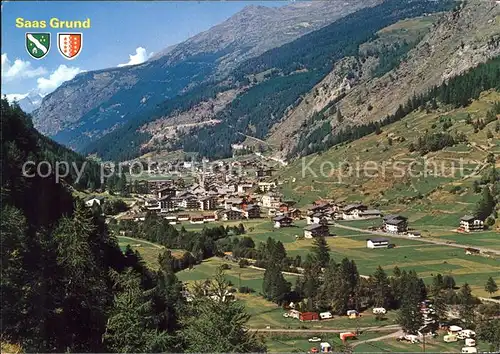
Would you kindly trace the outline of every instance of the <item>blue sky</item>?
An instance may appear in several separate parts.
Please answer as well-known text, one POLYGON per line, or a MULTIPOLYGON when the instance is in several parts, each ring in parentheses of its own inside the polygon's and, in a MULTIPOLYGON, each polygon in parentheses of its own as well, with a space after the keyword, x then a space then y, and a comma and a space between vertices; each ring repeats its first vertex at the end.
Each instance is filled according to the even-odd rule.
POLYGON ((250 4, 268 6, 277 6, 286 5, 285 1, 238 1, 204 2, 187 1, 181 2, 94 2, 74 1, 62 2, 41 1, 37 2, 2 2, 2 94, 25 94, 31 91, 46 94, 52 91, 63 82, 73 77, 79 72, 118 66, 120 64, 139 63, 170 45, 178 43, 223 21, 250 4), (48 21, 54 17, 63 20, 83 20, 90 18, 92 28, 73 30, 83 33, 83 46, 81 54, 73 60, 65 60, 57 50, 56 36, 57 32, 71 32, 71 29, 35 29, 15 28, 15 21, 20 17, 29 20, 48 21), (48 55, 40 60, 34 60, 27 53, 25 47, 25 32, 52 32, 52 43, 48 55))

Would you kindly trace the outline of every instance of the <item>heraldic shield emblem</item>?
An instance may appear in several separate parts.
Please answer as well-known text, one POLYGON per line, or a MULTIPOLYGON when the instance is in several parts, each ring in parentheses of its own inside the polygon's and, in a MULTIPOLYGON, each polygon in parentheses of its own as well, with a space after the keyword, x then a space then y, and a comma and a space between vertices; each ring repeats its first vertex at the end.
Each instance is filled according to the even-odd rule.
POLYGON ((41 59, 47 55, 50 49, 50 33, 26 33, 26 48, 31 57, 35 59, 41 59))
POLYGON ((82 49, 83 39, 83 33, 58 33, 58 48, 63 57, 69 60, 75 59, 80 53, 82 49))

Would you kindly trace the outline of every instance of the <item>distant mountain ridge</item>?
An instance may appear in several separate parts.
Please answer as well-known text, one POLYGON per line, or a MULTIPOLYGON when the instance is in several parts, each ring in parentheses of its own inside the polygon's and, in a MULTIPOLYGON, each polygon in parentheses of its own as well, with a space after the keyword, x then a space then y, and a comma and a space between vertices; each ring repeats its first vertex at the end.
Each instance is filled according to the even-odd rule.
POLYGON ((360 46, 376 37, 376 32, 403 19, 441 11, 447 11, 457 4, 453 1, 397 0, 388 0, 372 8, 365 8, 344 17, 327 26, 298 38, 277 48, 273 48, 256 57, 244 61, 225 79, 200 85, 188 92, 165 101, 156 111, 145 116, 130 121, 122 127, 90 144, 84 149, 85 153, 98 155, 105 159, 120 160, 128 160, 148 151, 175 150, 181 149, 188 152, 195 152, 211 158, 223 158, 231 155, 231 144, 243 141, 246 135, 265 140, 271 128, 299 104, 304 96, 330 72, 335 62, 347 56, 357 55, 360 46), (239 94, 221 110, 211 111, 210 105, 198 105, 202 102, 212 102, 215 106, 221 103, 214 99, 220 95, 226 95, 232 90, 238 90, 239 94), (170 131, 174 127, 180 113, 191 116, 191 122, 182 117, 183 123, 197 123, 198 126, 178 130, 174 137, 162 133, 163 126, 170 131), (199 120, 198 110, 193 107, 205 107, 209 110, 202 111, 200 115, 206 117, 206 124, 199 120), (152 126, 147 124, 158 119, 163 123, 152 126))
MULTIPOLYGON (((339 84, 328 76, 318 84, 301 103, 298 107, 274 127, 269 141, 278 145, 285 141, 283 155, 290 153, 307 134, 307 130, 303 126, 308 119, 331 103, 342 113, 343 121, 339 122, 335 114, 325 112, 324 119, 317 121, 315 125, 308 128, 311 132, 324 122, 329 122, 332 126, 329 134, 333 136, 343 127, 378 121, 393 113, 412 96, 424 93, 433 86, 438 85, 500 54, 500 5, 493 1, 467 1, 461 6, 443 16, 432 27, 430 32, 404 57, 402 62, 392 70, 380 77, 366 77, 353 83, 342 94, 333 97, 329 96, 339 84), (329 90, 323 91, 319 88, 327 86, 329 90), (313 97, 314 91, 319 93, 313 97)), ((325 135, 319 139, 328 139, 325 135)))
POLYGON ((240 62, 260 54, 269 49, 281 45, 324 26, 347 14, 368 6, 374 6, 384 0, 354 0, 347 3, 339 0, 321 2, 299 2, 277 8, 271 8, 259 6, 249 6, 222 23, 185 41, 156 54, 154 58, 142 64, 129 67, 113 68, 79 74, 74 79, 64 83, 56 90, 45 97, 40 108, 33 112, 33 121, 37 129, 59 142, 76 149, 81 149, 90 142, 110 132, 129 121, 143 115, 152 114, 158 104, 215 77, 223 77, 240 62))
POLYGON ((40 106, 43 99, 43 96, 38 93, 32 91, 27 94, 21 95, 6 95, 10 102, 16 101, 22 110, 27 113, 30 113, 36 109, 40 106))

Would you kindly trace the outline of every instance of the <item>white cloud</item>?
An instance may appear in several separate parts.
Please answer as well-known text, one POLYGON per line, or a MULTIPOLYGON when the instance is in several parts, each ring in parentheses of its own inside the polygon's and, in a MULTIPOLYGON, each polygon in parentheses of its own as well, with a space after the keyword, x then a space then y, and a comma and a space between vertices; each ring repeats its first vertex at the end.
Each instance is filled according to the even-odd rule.
POLYGON ((119 64, 118 67, 141 64, 142 63, 148 60, 154 54, 152 53, 147 53, 146 49, 142 47, 138 47, 137 49, 136 47, 136 54, 133 55, 129 55, 129 60, 128 62, 123 64, 119 64))
POLYGON ((53 91, 58 87, 64 82, 72 79, 79 73, 84 71, 77 67, 68 67, 63 64, 58 67, 55 71, 51 73, 48 79, 43 77, 37 79, 37 89, 40 94, 45 95, 53 91))
POLYGON ((40 67, 34 68, 30 61, 24 61, 20 59, 16 59, 13 64, 8 57, 6 52, 1 55, 1 73, 2 81, 8 82, 14 80, 38 77, 46 74, 47 72, 46 68, 40 67))

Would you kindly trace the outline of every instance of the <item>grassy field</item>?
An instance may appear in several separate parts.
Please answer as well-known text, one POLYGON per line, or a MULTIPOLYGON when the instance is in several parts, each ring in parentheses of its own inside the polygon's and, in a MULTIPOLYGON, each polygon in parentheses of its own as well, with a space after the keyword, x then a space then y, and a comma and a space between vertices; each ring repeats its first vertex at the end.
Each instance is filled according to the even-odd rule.
MULTIPOLYGON (((356 339, 347 341, 355 353, 381 353, 385 352, 389 353, 400 352, 410 353, 423 352, 423 343, 414 344, 407 342, 400 342, 393 338, 384 339, 365 343, 360 342, 385 336, 394 332, 363 332, 356 339)), ((281 334, 265 335, 264 339, 267 346, 268 352, 304 352, 308 351, 313 347, 319 348, 319 343, 309 343, 308 338, 312 337, 312 334, 281 334)), ((426 337, 425 352, 436 353, 461 353, 461 349, 464 345, 464 341, 460 341, 453 343, 445 343, 443 340, 444 332, 439 332, 438 336, 434 338, 426 337)), ((319 336, 323 341, 329 342, 332 346, 334 351, 340 352, 343 348, 342 343, 338 334, 330 333, 323 333, 319 332, 313 336, 319 336)), ((487 352, 489 349, 489 345, 478 341, 477 347, 479 352, 487 352)))
MULTIPOLYGON (((331 226, 329 231, 337 236, 327 238, 333 260, 339 261, 345 257, 355 260, 360 274, 371 275, 379 264, 390 274, 396 265, 401 269, 414 270, 427 282, 431 281, 432 277, 438 273, 452 275, 459 285, 468 282, 477 296, 486 296, 484 285, 489 276, 493 276, 496 281, 500 284, 500 258, 488 258, 481 256, 466 255, 462 249, 441 245, 428 244, 417 239, 404 239, 387 237, 397 246, 392 249, 366 249, 366 238, 375 237, 368 233, 343 229, 339 227, 331 226)), ((293 257, 299 254, 303 260, 312 248, 312 240, 306 239, 297 239, 295 235, 302 235, 305 220, 295 222, 296 227, 278 229, 274 229, 270 220, 264 219, 259 222, 255 221, 246 226, 247 230, 246 236, 252 237, 256 243, 266 241, 269 236, 284 243, 288 255, 293 257)), ((500 247, 498 232, 488 232, 473 234, 454 234, 442 226, 439 232, 435 228, 433 237, 440 238, 453 242, 489 247, 496 249, 500 247)), ((341 222, 343 224, 359 228, 363 228, 382 224, 380 219, 352 221, 341 222)))
MULTIPOLYGON (((379 264, 390 274, 395 266, 407 270, 415 270, 428 283, 436 273, 452 275, 459 285, 468 282, 477 296, 487 296, 483 286, 490 275, 500 284, 500 257, 492 258, 466 255, 462 249, 425 243, 417 239, 404 239, 387 237, 397 246, 392 249, 378 249, 374 250, 366 248, 366 238, 373 237, 372 234, 330 226, 330 232, 338 236, 327 238, 333 260, 339 261, 345 257, 355 260, 360 274, 371 275, 379 264)), ((297 239, 296 236, 303 234, 303 228, 306 224, 304 220, 294 222, 296 227, 274 229, 270 219, 242 221, 247 231, 246 236, 250 236, 256 243, 265 242, 269 236, 283 243, 289 256, 300 255, 303 260, 312 249, 312 239, 297 239)), ((410 224, 423 232, 424 236, 456 243, 500 249, 499 233, 493 231, 469 234, 455 234, 450 227, 439 225, 428 225, 434 219, 418 214, 408 215, 410 219, 410 224)), ((241 272, 241 284, 249 286, 260 292, 262 272, 247 268, 241 269, 233 265, 234 270, 228 273, 228 278, 237 286, 239 281, 237 272, 241 272)), ((195 269, 179 273, 180 280, 189 281, 205 279, 214 274, 215 269, 219 264, 215 262, 204 262, 195 269)), ((120 244, 123 248, 128 243, 135 246, 151 266, 155 265, 160 250, 148 244, 141 244, 141 241, 120 238, 120 244)), ((359 228, 365 228, 382 224, 380 219, 373 220, 345 221, 342 224, 359 228)), ((182 226, 189 230, 200 231, 205 225, 192 225, 185 222, 182 226)), ((239 221, 209 224, 209 228, 218 225, 239 225, 239 221)))
MULTIPOLYGON (((373 352, 423 352, 423 343, 413 344, 405 342, 399 342, 395 339, 385 339, 385 340, 363 343, 354 348, 354 352, 364 352, 368 353, 373 352)), ((436 338, 426 338, 426 352, 457 353, 461 353, 461 349, 464 345, 464 341, 460 341, 453 343, 445 343, 442 339, 445 333, 441 333, 436 338)), ((484 352, 488 351, 488 345, 478 341, 477 347, 479 352, 484 352)))
MULTIPOLYGON (((264 338, 268 352, 308 352, 313 346, 320 350, 320 344, 317 342, 309 344, 308 339, 314 336, 321 338, 321 340, 329 343, 332 347, 333 351, 340 352, 343 348, 343 344, 338 334, 332 333, 322 333, 318 332, 316 335, 308 334, 301 335, 296 333, 290 334, 285 334, 265 335, 264 338)), ((348 345, 354 345, 358 342, 389 334, 392 332, 365 332, 360 334, 357 338, 348 341, 348 345)))
POLYGON ((282 183, 282 191, 286 197, 297 201, 299 206, 303 206, 319 198, 330 198, 342 201, 357 201, 377 205, 381 210, 401 209, 411 211, 415 208, 425 209, 427 213, 436 216, 449 214, 450 210, 461 216, 471 210, 479 197, 470 191, 471 184, 478 176, 470 176, 474 169, 482 166, 488 153, 500 150, 500 139, 487 139, 486 134, 488 130, 493 131, 496 123, 492 122, 475 134, 472 126, 464 121, 469 113, 472 120, 484 119, 486 113, 500 97, 498 92, 490 91, 482 94, 480 98, 467 107, 444 112, 432 112, 418 111, 410 114, 402 120, 385 127, 380 135, 372 134, 347 144, 339 145, 320 154, 314 154, 292 162, 288 167, 279 171, 276 176, 282 183), (417 152, 410 152, 408 147, 426 132, 434 133, 446 131, 451 134, 461 132, 467 136, 469 142, 428 154, 424 157, 417 152), (449 192, 450 186, 459 186, 463 190, 459 193, 453 194, 449 192), (448 128, 443 128, 445 120, 451 122, 452 126, 448 128), (351 168, 345 167, 348 162, 351 168), (376 170, 372 169, 375 162, 376 170))
MULTIPOLYGON (((256 293, 262 292, 263 271, 251 268, 240 268, 237 263, 225 261, 219 258, 211 258, 206 260, 192 269, 186 269, 176 274, 180 280, 189 284, 197 281, 204 280, 213 276, 217 268, 223 264, 227 264, 232 268, 225 271, 226 279, 230 281, 235 287, 246 286, 254 289, 256 293)), ((295 280, 295 276, 286 276, 285 278, 294 284, 295 280)))
MULTIPOLYGON (((340 329, 353 330, 358 326, 362 327, 386 325, 395 323, 395 312, 388 313, 384 321, 377 321, 374 315, 368 311, 362 315, 359 319, 355 320, 350 319, 345 316, 340 316, 330 320, 316 322, 304 323, 294 319, 283 317, 284 310, 275 304, 264 299, 259 294, 262 290, 263 277, 264 271, 251 268, 241 268, 235 263, 225 261, 219 258, 211 258, 194 267, 193 269, 186 269, 176 274, 181 281, 191 284, 196 281, 201 281, 211 277, 215 272, 216 268, 224 264, 228 264, 231 268, 225 271, 226 280, 229 280, 234 287, 247 286, 255 290, 254 294, 237 294, 237 298, 245 303, 248 312, 251 316, 248 326, 252 328, 265 328, 269 326, 272 328, 293 328, 297 329, 304 328, 321 330, 322 329, 340 329)), ((288 275, 284 277, 294 285, 297 277, 288 275)))
POLYGON ((165 249, 162 246, 156 245, 137 239, 122 236, 118 237, 118 239, 120 248, 124 251, 127 245, 131 246, 132 250, 139 252, 146 263, 150 268, 158 268, 158 255, 165 249))
MULTIPOLYGON (((138 251, 146 263, 150 268, 155 269, 158 267, 158 256, 166 249, 163 246, 142 240, 123 236, 117 237, 121 250, 124 251, 129 244, 131 247, 133 251, 138 251)), ((186 251, 181 250, 171 250, 173 257, 180 256, 186 251)))

